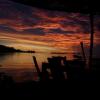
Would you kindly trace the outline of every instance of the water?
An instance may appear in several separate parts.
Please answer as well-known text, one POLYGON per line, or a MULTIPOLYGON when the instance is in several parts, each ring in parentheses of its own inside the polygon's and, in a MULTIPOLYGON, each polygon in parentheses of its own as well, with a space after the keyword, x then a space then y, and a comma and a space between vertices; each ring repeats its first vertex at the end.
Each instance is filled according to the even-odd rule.
POLYGON ((56 56, 62 56, 62 57, 66 56, 68 60, 69 58, 69 60, 73 59, 73 54, 70 53, 66 54, 58 54, 42 53, 9 53, 7 54, 0 54, 0 72, 4 72, 9 75, 13 77, 13 79, 17 81, 30 80, 36 80, 38 79, 35 67, 34 66, 33 58, 31 57, 35 56, 38 62, 38 64, 41 70, 42 61, 43 62, 47 62, 47 58, 49 57, 56 56))

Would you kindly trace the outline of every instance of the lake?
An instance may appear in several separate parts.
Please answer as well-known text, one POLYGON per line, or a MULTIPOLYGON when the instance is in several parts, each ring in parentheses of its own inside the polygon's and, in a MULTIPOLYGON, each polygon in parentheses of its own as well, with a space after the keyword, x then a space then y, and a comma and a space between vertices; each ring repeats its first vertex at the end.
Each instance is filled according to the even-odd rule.
POLYGON ((13 79, 17 81, 30 80, 38 80, 38 79, 35 67, 34 66, 33 58, 31 57, 35 56, 38 62, 38 64, 41 70, 42 61, 43 62, 47 62, 47 58, 49 57, 56 56, 62 56, 62 57, 66 56, 68 60, 69 60, 73 59, 73 55, 72 53, 64 54, 58 54, 42 53, 11 53, 3 54, 4 53, 0 54, 0 72, 4 72, 9 75, 13 77, 13 79))

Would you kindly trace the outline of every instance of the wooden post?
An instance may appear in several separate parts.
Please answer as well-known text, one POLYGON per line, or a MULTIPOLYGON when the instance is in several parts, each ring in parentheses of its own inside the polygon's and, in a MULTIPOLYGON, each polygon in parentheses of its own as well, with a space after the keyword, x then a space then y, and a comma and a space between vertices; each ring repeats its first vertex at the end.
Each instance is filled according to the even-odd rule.
POLYGON ((83 42, 80 42, 82 51, 83 58, 86 63, 86 57, 84 49, 83 42))
POLYGON ((33 56, 33 60, 37 71, 38 75, 40 78, 41 80, 41 72, 38 65, 37 61, 35 56, 33 56))
POLYGON ((94 18, 93 13, 91 13, 90 16, 90 24, 91 28, 90 41, 90 48, 89 61, 89 69, 92 65, 92 61, 93 55, 93 46, 94 34, 94 22, 93 24, 94 19, 93 16, 94 18))

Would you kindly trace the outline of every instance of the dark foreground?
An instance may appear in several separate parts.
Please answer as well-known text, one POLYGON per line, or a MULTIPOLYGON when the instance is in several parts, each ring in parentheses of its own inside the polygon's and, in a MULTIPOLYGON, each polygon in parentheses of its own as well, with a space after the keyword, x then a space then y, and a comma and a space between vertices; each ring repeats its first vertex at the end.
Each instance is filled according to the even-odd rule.
POLYGON ((74 94, 74 100, 76 97, 81 98, 85 98, 83 97, 91 95, 90 96, 90 97, 94 96, 95 93, 99 93, 98 90, 100 89, 99 84, 99 83, 97 84, 98 80, 95 84, 94 81, 79 81, 75 80, 73 81, 43 81, 41 82, 29 81, 21 83, 17 83, 10 85, 10 84, 6 86, 7 85, 0 86, 0 98, 4 98, 2 100, 6 99, 10 99, 10 98, 15 100, 22 99, 29 99, 27 100, 34 99, 49 99, 47 98, 51 99, 55 97, 57 98, 55 99, 60 98, 62 99, 60 100, 68 98, 72 99, 74 94), (91 93, 93 94, 90 95, 90 93, 91 93))
MULTIPOLYGON (((61 93, 66 93, 65 95, 66 97, 67 92, 71 93, 75 93, 78 89, 79 87, 79 90, 83 90, 84 89, 86 93, 86 91, 85 89, 90 87, 91 90, 94 87, 90 85, 94 83, 92 82, 98 82, 99 84, 100 78, 100 59, 94 59, 94 63, 92 64, 91 68, 87 69, 86 61, 83 60, 79 58, 72 61, 68 61, 67 62, 66 57, 56 57, 48 58, 48 62, 46 63, 45 61, 42 65, 42 73, 40 70, 38 66, 38 64, 35 57, 33 57, 35 65, 36 68, 39 76, 40 81, 34 81, 30 80, 18 83, 17 83, 13 80, 11 76, 9 76, 4 73, 0 73, 0 96, 4 96, 2 97, 4 98, 8 96, 9 97, 15 96, 13 97, 34 97, 38 98, 39 95, 45 96, 46 94, 50 96, 53 92, 53 94, 57 93, 59 97, 60 92, 61 93), (74 89, 74 91, 70 91, 73 89, 74 89), (84 86, 85 84, 85 88, 84 86), (65 90, 66 92, 64 92, 65 90)), ((96 83, 95 87, 97 85, 96 83)))

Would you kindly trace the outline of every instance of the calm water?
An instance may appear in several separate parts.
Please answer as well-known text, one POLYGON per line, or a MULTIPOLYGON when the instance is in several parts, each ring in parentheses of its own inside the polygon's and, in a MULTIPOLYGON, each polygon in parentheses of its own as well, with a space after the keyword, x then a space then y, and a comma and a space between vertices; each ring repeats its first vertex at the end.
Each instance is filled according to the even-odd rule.
POLYGON ((33 61, 32 56, 35 56, 38 62, 38 64, 41 70, 42 61, 43 62, 47 62, 47 58, 49 57, 56 56, 66 56, 68 60, 69 59, 73 59, 73 54, 69 53, 70 54, 57 54, 41 53, 10 53, 8 54, 0 54, 0 71, 3 72, 7 73, 7 74, 12 76, 16 81, 28 80, 35 79, 35 80, 37 79, 37 75, 36 70, 34 66, 34 62, 33 61))

